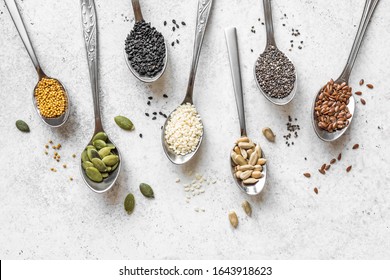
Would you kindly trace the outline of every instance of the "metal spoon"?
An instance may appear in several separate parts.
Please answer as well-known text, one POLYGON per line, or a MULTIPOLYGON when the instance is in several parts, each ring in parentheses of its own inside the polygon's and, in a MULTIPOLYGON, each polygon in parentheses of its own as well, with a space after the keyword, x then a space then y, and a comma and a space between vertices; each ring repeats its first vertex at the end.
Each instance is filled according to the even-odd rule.
MULTIPOLYGON (((190 75, 188 85, 187 92, 185 97, 181 105, 188 103, 193 104, 193 91, 196 73, 203 40, 209 16, 212 5, 213 0, 198 0, 197 20, 195 33, 194 46, 193 57, 190 75)), ((171 162, 175 164, 183 164, 187 162, 195 155, 199 148, 202 142, 203 138, 203 131, 201 137, 195 150, 192 152, 183 156, 184 155, 177 155, 169 149, 168 144, 166 143, 164 135, 166 126, 174 110, 168 117, 163 127, 162 132, 162 138, 163 148, 166 155, 171 162)))
MULTIPOLYGON (((241 76, 239 54, 238 50, 237 35, 236 28, 229 28, 225 29, 225 33, 228 51, 232 77, 237 107, 240 125, 241 135, 242 137, 247 136, 245 118, 245 114, 243 96, 241 76)), ((234 163, 229 155, 231 166, 231 172, 233 177, 236 184, 241 190, 250 195, 256 195, 260 193, 263 189, 265 184, 267 175, 266 163, 263 167, 263 176, 256 184, 252 185, 246 185, 240 180, 235 176, 234 163)), ((265 158, 264 150, 262 152, 262 157, 265 158)))
POLYGON ((38 74, 39 80, 37 84, 34 89, 32 96, 33 103, 36 110, 42 121, 51 127, 59 127, 63 125, 68 119, 70 114, 70 102, 68 94, 65 87, 63 85, 59 80, 49 77, 44 73, 37 58, 26 29, 18 8, 14 0, 4 0, 7 8, 16 27, 19 34, 30 57, 38 74), (54 118, 47 118, 41 115, 36 100, 35 95, 35 91, 37 86, 39 82, 42 78, 47 78, 57 80, 61 85, 64 90, 65 96, 67 100, 67 106, 65 112, 61 116, 54 118))
MULTIPOLYGON (((99 132, 104 132, 101 120, 99 96, 98 71, 98 47, 97 24, 97 18, 94 0, 80 0, 81 5, 81 9, 83 32, 83 37, 85 41, 90 78, 93 99, 95 122, 95 130, 93 135, 95 135, 99 132)), ((99 183, 90 180, 85 173, 84 169, 80 166, 83 180, 91 190, 97 193, 102 193, 108 191, 113 186, 117 179, 121 168, 121 158, 120 153, 116 145, 108 137, 107 143, 112 143, 116 148, 116 152, 119 158, 119 164, 115 171, 110 174, 108 178, 99 183)), ((92 144, 90 140, 88 144, 92 144)))
MULTIPOLYGON (((349 56, 346 65, 339 78, 334 82, 340 84, 344 82, 348 85, 350 75, 358 53, 365 33, 376 6, 379 0, 366 0, 365 5, 362 16, 356 36, 349 56)), ((349 123, 344 129, 338 130, 334 132, 330 132, 323 130, 319 127, 317 123, 317 119, 315 113, 315 104, 321 91, 321 88, 316 95, 313 102, 312 111, 312 122, 314 130, 317 135, 321 140, 329 142, 337 139, 343 135, 347 130, 351 124, 352 120, 354 116, 355 104, 355 99, 353 95, 350 98, 349 103, 347 106, 352 117, 349 119, 349 123)))
MULTIPOLYGON (((267 40, 266 45, 264 53, 270 45, 278 49, 275 42, 273 25, 272 14, 271 4, 270 0, 263 0, 264 11, 266 31, 267 40)), ((297 78, 296 67, 295 70, 295 80, 294 87, 288 96, 283 98, 279 98, 271 97, 263 91, 257 79, 256 74, 256 67, 257 59, 254 65, 254 74, 256 83, 261 93, 265 96, 267 100, 276 105, 285 105, 289 103, 294 97, 296 93, 297 89, 297 78)), ((290 61, 292 60, 287 57, 290 61)))
MULTIPOLYGON (((154 77, 150 77, 143 75, 141 75, 132 67, 127 54, 125 50, 124 51, 125 60, 128 67, 132 74, 138 79, 143 82, 147 83, 151 83, 156 81, 162 76, 165 71, 168 62, 168 58, 167 45, 165 41, 165 51, 164 66, 162 70, 155 76, 154 77)), ((135 17, 135 23, 139 22, 144 20, 142 14, 140 5, 139 0, 132 0, 132 4, 133 10, 135 17)))

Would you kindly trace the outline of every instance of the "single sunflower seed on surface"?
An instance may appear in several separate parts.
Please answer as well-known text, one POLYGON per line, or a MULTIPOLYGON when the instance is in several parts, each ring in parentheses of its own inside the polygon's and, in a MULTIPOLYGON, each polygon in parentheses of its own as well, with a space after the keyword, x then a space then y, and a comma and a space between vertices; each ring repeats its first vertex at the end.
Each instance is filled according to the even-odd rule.
POLYGON ((234 228, 237 228, 238 224, 238 219, 237 215, 234 211, 230 211, 228 215, 230 223, 234 228))
POLYGON ((264 128, 263 128, 262 132, 265 137, 268 141, 273 142, 275 141, 275 135, 272 130, 268 127, 264 128))
POLYGON ((242 204, 242 206, 246 214, 250 217, 251 217, 252 211, 252 209, 250 204, 246 199, 242 204))

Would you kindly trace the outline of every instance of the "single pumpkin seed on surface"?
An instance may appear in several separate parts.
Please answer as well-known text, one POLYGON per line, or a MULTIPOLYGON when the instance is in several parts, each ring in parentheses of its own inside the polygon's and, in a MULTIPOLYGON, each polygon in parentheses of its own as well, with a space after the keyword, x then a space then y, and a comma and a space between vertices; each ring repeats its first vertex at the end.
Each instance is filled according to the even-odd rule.
POLYGON ((252 213, 252 210, 251 206, 249 202, 245 200, 242 204, 242 206, 246 214, 250 217, 252 213))
POLYGON ((101 159, 97 158, 93 158, 91 161, 96 168, 101 172, 106 172, 107 170, 107 168, 105 164, 101 159))
POLYGON ((262 132, 265 137, 268 141, 273 142, 275 141, 275 135, 272 130, 268 127, 264 128, 263 128, 262 132))
POLYGON ((88 167, 86 170, 86 174, 88 178, 95 182, 99 182, 98 183, 103 181, 103 178, 99 170, 94 167, 88 167))
POLYGON ((238 219, 237 215, 234 211, 230 211, 228 215, 230 223, 234 228, 237 228, 238 224, 238 219))
POLYGON ((93 137, 92 142, 93 142, 97 140, 101 140, 106 142, 108 138, 107 134, 104 132, 99 132, 93 137))
POLYGON ((15 124, 16 124, 17 129, 21 131, 21 132, 25 132, 26 133, 30 132, 29 125, 28 127, 27 123, 22 120, 17 120, 15 124))
POLYGON ((106 147, 107 145, 105 141, 101 140, 96 140, 94 141, 93 142, 93 146, 98 150, 99 150, 106 147))
POLYGON ((126 197, 124 201, 124 205, 125 211, 129 214, 131 214, 133 211, 135 207, 135 199, 133 194, 129 193, 126 197))
POLYGON ((113 166, 118 163, 119 159, 120 158, 116 155, 109 155, 107 156, 102 159, 103 163, 107 166, 113 166))
POLYGON ((143 183, 141 183, 139 187, 141 192, 145 197, 150 198, 154 198, 154 194, 153 190, 150 185, 143 183))
POLYGON ((133 124, 127 117, 122 116, 118 116, 114 118, 115 121, 118 126, 123 129, 126 130, 130 131, 134 129, 134 125, 133 124))

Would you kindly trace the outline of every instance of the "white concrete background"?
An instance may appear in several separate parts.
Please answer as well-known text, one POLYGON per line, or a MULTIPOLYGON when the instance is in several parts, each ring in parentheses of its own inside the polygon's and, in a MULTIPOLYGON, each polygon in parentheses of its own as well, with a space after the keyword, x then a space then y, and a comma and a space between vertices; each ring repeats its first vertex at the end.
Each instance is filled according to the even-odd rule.
POLYGON ((122 151, 123 169, 118 183, 108 194, 93 194, 80 179, 78 160, 70 158, 72 153, 80 153, 93 132, 93 115, 91 93, 81 29, 79 1, 19 0, 21 12, 41 63, 47 73, 60 79, 68 88, 73 105, 71 119, 63 129, 50 129, 41 122, 32 107, 31 96, 37 76, 3 2, 0 3, 0 130, 2 135, 0 149, 0 259, 216 259, 268 258, 283 259, 382 259, 390 257, 389 123, 387 118, 389 109, 390 41, 389 1, 380 1, 367 33, 351 77, 351 85, 358 88, 360 77, 376 86, 371 92, 363 88, 367 106, 358 105, 354 121, 348 133, 336 143, 323 143, 315 135, 311 126, 310 111, 313 96, 324 83, 341 72, 353 41, 365 1, 313 1, 309 0, 273 1, 274 26, 279 47, 291 57, 299 73, 299 92, 291 104, 282 108, 273 106, 257 90, 252 73, 253 62, 265 46, 265 29, 257 19, 263 17, 262 1, 215 1, 204 42, 195 89, 195 103, 204 121, 206 137, 198 155, 189 165, 182 167, 172 166, 163 153, 160 142, 160 127, 165 120, 159 117, 155 122, 145 117, 144 112, 171 111, 179 104, 185 93, 191 57, 197 1, 141 1, 144 17, 159 29, 170 42, 180 34, 180 45, 169 49, 170 62, 164 78, 152 86, 142 84, 130 75, 122 55, 124 40, 133 23, 132 9, 128 0, 107 1, 97 0, 100 42, 100 71, 102 94, 102 112, 106 130, 122 151), (259 197, 251 198, 240 192, 230 177, 228 160, 229 150, 239 131, 223 29, 232 25, 238 28, 248 128, 250 135, 260 141, 269 159, 269 185, 259 197), (179 177, 183 183, 192 179, 186 175, 190 169, 218 181, 215 185, 205 186, 206 192, 187 205, 182 185, 174 182, 179 177), (61 156, 69 168, 65 170, 44 154, 44 144, 50 139, 62 144, 61 156), (298 119, 301 129, 294 145, 287 148, 283 140, 288 115, 298 119), (114 124, 113 117, 119 114, 127 115, 135 122, 136 130, 130 133, 122 131, 114 124), (304 49, 288 52, 292 28, 298 28, 302 34, 297 40, 304 40, 304 49), (343 158, 325 177, 315 170, 343 151, 343 158), (137 204, 133 215, 127 215, 123 208, 123 201, 129 191, 135 194, 137 204), (141 182, 151 183, 157 199, 147 201, 137 190, 141 182), (270 126, 278 136, 275 144, 267 143, 261 134, 261 128, 270 126), (174 33, 162 21, 186 21, 187 26, 174 33), (31 133, 23 134, 14 127, 17 118, 29 122, 31 133), (235 210, 239 217, 239 228, 231 229, 227 216, 229 210, 235 210), (247 198, 253 206, 253 218, 247 218, 239 205, 247 198), (147 96, 154 96, 152 107, 146 106, 147 96), (310 180, 301 175, 307 170, 314 174, 310 180), (195 207, 205 208, 205 213, 194 212, 195 207), (355 142, 362 147, 358 150, 350 149, 355 142), (344 168, 353 164, 352 171, 347 174, 344 168), (59 172, 53 173, 48 169, 58 166, 59 172), (314 186, 320 188, 317 196, 313 191, 314 186), (253 25, 257 31, 254 35, 250 30, 253 25), (161 97, 165 93, 169 95, 168 100, 161 97), (281 20, 285 12, 288 18, 281 20))

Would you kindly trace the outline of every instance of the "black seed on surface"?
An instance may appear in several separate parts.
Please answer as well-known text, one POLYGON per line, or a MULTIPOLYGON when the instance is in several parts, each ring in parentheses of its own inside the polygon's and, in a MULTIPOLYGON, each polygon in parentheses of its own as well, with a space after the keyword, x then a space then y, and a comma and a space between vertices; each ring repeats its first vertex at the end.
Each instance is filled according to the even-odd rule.
POLYGON ((186 26, 186 23, 184 21, 180 23, 183 24, 181 25, 186 26))
POLYGON ((142 138, 144 136, 141 134, 139 134, 139 137, 142 138))
POLYGON ((164 26, 168 25, 167 24, 166 20, 165 22, 164 20, 164 26))
POLYGON ((168 98, 168 95, 164 94, 163 95, 164 98, 168 98))
POLYGON ((156 120, 156 117, 153 117, 152 120, 156 120))

